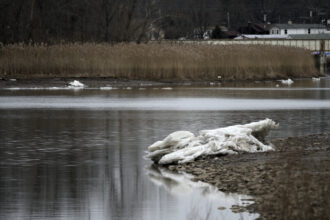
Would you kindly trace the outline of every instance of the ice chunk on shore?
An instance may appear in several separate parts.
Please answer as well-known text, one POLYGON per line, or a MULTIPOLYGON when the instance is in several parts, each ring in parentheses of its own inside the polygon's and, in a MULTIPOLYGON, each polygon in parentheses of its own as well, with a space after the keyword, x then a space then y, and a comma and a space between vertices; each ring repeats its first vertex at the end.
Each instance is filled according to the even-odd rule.
POLYGON ((69 83, 69 87, 74 88, 83 88, 85 85, 77 80, 73 80, 75 81, 69 83))
POLYGON ((279 126, 273 120, 269 119, 264 120, 243 125, 237 125, 211 130, 204 130, 199 132, 199 136, 196 136, 192 133, 188 131, 177 131, 167 136, 164 140, 155 142, 155 143, 148 147, 148 152, 147 157, 160 164, 181 163, 189 162, 203 155, 216 155, 220 154, 224 155, 231 154, 236 154, 240 152, 261 152, 273 150, 272 146, 263 143, 264 139, 268 134, 270 130, 277 128, 279 126))
POLYGON ((289 79, 285 80, 281 80, 279 81, 283 84, 290 85, 294 83, 294 81, 289 78, 289 79))

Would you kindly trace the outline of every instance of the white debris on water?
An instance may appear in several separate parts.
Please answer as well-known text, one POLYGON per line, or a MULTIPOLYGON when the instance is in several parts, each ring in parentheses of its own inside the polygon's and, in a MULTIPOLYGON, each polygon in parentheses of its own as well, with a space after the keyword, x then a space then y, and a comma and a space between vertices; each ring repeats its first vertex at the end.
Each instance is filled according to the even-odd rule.
POLYGON ((272 146, 261 143, 268 134, 270 130, 277 128, 279 126, 273 120, 269 119, 264 120, 243 125, 237 125, 211 130, 203 130, 199 132, 199 136, 196 136, 192 133, 188 131, 177 131, 167 136, 164 140, 155 142, 155 143, 148 147, 148 152, 147 157, 160 164, 183 163, 189 162, 203 155, 219 155, 236 154, 240 152, 248 152, 252 153, 269 151, 274 150, 272 146))
POLYGON ((69 87, 72 88, 81 88, 85 87, 85 85, 77 80, 73 80, 75 81, 69 83, 69 87))
POLYGON ((280 80, 281 83, 286 85, 290 85, 294 83, 294 81, 290 79, 286 79, 288 80, 280 80))
POLYGON ((169 87, 164 87, 160 89, 164 90, 173 90, 173 88, 169 87))
POLYGON ((107 87, 100 87, 100 90, 113 90, 114 88, 110 86, 105 86, 107 87))

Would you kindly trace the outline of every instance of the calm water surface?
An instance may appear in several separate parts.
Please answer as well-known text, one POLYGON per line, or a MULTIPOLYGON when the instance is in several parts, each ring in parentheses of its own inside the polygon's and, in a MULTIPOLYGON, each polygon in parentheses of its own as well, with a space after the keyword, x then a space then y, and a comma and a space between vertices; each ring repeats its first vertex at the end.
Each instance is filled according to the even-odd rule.
POLYGON ((187 177, 151 167, 151 163, 143 158, 147 146, 176 130, 188 130, 194 132, 204 129, 209 129, 270 118, 280 123, 280 129, 272 132, 271 138, 330 132, 330 78, 324 78, 320 81, 304 80, 296 81, 291 87, 280 85, 276 88, 276 82, 243 85, 199 87, 175 87, 171 89, 163 89, 159 88, 106 90, 92 89, 77 90, 5 89, 0 90, 0 219, 207 219, 255 219, 259 214, 232 214, 229 208, 233 204, 243 204, 244 195, 224 194, 207 185, 197 185, 187 177), (218 210, 219 206, 228 208, 223 211, 218 210))

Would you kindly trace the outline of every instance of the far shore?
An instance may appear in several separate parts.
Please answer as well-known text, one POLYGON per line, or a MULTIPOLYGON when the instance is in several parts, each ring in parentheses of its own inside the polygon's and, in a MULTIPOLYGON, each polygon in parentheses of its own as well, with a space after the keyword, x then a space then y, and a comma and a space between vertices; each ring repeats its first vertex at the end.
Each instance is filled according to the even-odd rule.
POLYGON ((166 166, 169 170, 179 172, 186 172, 195 176, 195 181, 200 181, 208 183, 215 186, 222 192, 243 194, 253 196, 255 203, 247 207, 239 207, 235 212, 244 212, 246 211, 259 213, 261 219, 327 219, 330 215, 330 199, 329 195, 330 191, 330 134, 317 134, 305 136, 271 140, 277 150, 273 152, 257 153, 249 153, 237 155, 221 156, 212 156, 202 157, 191 163, 166 166))
POLYGON ((5 45, 0 48, 0 79, 29 79, 38 80, 44 78, 52 79, 56 78, 67 79, 73 78, 90 79, 102 79, 120 81, 150 81, 162 83, 167 82, 215 82, 269 80, 296 78, 306 78, 317 77, 321 75, 316 66, 315 60, 310 51, 300 48, 277 46, 253 45, 205 45, 191 44, 187 45, 161 44, 138 44, 130 43, 113 45, 109 44, 86 43, 82 44, 37 45, 27 45, 23 44, 5 45))

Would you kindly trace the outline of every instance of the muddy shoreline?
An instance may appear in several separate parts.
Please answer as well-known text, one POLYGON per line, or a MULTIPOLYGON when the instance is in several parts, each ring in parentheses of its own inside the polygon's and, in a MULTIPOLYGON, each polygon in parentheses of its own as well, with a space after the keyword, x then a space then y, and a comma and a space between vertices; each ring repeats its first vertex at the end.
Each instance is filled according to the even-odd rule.
POLYGON ((330 219, 330 134, 320 134, 300 137, 294 137, 283 139, 277 139, 272 141, 277 151, 252 154, 244 154, 228 156, 221 156, 203 157, 198 159, 194 162, 181 165, 171 165, 166 167, 173 171, 183 171, 194 175, 196 181, 201 181, 209 183, 217 187, 220 191, 250 195, 255 198, 255 203, 246 208, 242 208, 242 211, 256 212, 260 214, 260 219, 330 219))

